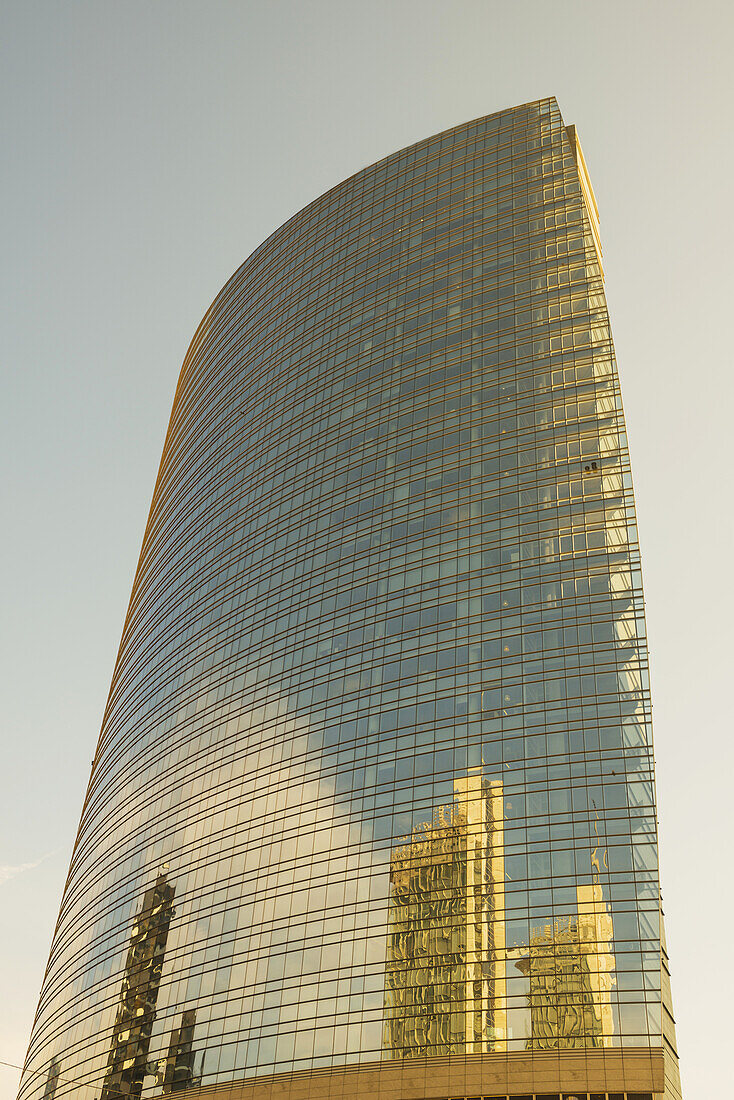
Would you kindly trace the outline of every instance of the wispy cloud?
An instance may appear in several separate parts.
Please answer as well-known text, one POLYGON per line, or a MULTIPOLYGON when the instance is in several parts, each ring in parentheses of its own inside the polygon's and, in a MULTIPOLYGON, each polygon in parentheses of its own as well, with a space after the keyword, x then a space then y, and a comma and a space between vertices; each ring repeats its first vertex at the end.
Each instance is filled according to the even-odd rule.
POLYGON ((34 861, 18 865, 0 865, 0 887, 8 881, 27 871, 37 867, 51 855, 54 854, 49 852, 34 861))

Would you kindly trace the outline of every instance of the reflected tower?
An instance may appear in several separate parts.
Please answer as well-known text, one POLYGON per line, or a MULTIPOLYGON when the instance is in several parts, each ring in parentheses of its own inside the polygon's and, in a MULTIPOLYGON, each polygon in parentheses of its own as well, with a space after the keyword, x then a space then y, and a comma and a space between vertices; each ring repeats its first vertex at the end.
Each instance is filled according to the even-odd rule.
POLYGON ((156 881, 146 892, 132 928, 118 1010, 114 1024, 110 1054, 101 1092, 101 1100, 117 1100, 121 1097, 141 1097, 144 1078, 150 1074, 148 1054, 168 935, 173 912, 174 889, 161 871, 156 881))
POLYGON ((554 99, 543 99, 458 126, 385 158, 318 197, 271 235, 229 279, 202 320, 184 361, 19 1095, 24 1100, 177 1094, 211 1100, 312 1100, 378 1093, 383 1100, 488 1096, 680 1096, 666 956, 662 949, 645 619, 629 457, 605 296, 597 210, 576 131, 565 125, 554 99), (175 886, 176 917, 166 924, 164 894, 175 886), (140 971, 136 945, 156 961, 140 971))
POLYGON ((394 848, 391 859, 385 1011, 386 1023, 385 1046, 391 1057, 477 1053, 504 1048, 505 961, 504 942, 503 803, 501 782, 485 783, 477 773, 455 780, 455 803, 438 809, 431 820, 416 826, 409 841, 394 848))
POLYGON ((615 983, 615 961, 611 951, 613 936, 612 921, 600 887, 594 884, 578 888, 578 910, 575 915, 556 918, 552 926, 533 930, 527 950, 521 953, 516 966, 528 979, 528 1001, 530 1009, 531 1029, 527 1045, 528 1049, 560 1049, 613 1045, 614 1020, 611 991, 615 983))

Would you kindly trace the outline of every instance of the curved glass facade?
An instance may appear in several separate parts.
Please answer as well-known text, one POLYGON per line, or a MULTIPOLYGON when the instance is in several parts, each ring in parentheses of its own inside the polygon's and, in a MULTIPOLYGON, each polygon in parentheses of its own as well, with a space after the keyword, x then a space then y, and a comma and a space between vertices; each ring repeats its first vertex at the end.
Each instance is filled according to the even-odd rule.
MULTIPOLYGON (((410 1096, 437 1095, 440 1066, 475 1066, 489 1083, 496 1066, 561 1066, 558 1086, 520 1085, 518 1093, 562 1093, 565 1065, 600 1065, 602 1076, 575 1079, 576 1096, 662 1093, 663 1029, 674 1044, 668 997, 661 994, 660 907, 645 627, 629 460, 605 300, 594 201, 576 137, 550 98, 459 126, 368 167, 309 205, 269 238, 231 278, 204 317, 184 363, 20 1093, 22 1099, 145 1097, 243 1081, 241 1095, 276 1074, 304 1083, 302 1095, 324 1095, 324 1076, 364 1065, 377 1075, 426 1068, 410 1096)), ((514 1094, 507 1077, 484 1092, 514 1094)), ((674 1059, 669 1061, 667 1092, 676 1095, 674 1059)))

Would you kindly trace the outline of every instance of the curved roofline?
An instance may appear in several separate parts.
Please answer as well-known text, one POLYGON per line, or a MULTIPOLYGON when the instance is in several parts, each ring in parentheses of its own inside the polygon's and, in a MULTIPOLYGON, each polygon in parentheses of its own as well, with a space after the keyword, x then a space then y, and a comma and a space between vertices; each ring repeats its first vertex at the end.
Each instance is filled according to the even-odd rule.
MULTIPOLYGON (((561 115, 556 96, 548 96, 494 111, 489 114, 476 117, 434 133, 400 148, 362 167, 315 197, 297 210, 271 232, 246 258, 233 275, 276 235, 281 230, 288 226, 292 220, 308 210, 311 206, 332 194, 364 173, 377 169, 384 164, 420 146, 449 134, 489 120, 499 115, 521 111, 540 104, 550 103, 561 115)), ((221 289, 227 285, 228 279, 221 289)))
POLYGON ((562 118, 556 96, 547 96, 510 107, 505 107, 486 115, 478 116, 427 136, 369 163, 341 180, 300 207, 268 234, 238 266, 225 281, 214 296, 195 332, 184 356, 181 374, 202 332, 203 326, 209 319, 212 310, 221 296, 245 266, 249 263, 299 216, 304 214, 312 207, 367 172, 376 170, 391 160, 411 151, 438 138, 489 120, 499 115, 521 111, 533 106, 549 103, 562 118))

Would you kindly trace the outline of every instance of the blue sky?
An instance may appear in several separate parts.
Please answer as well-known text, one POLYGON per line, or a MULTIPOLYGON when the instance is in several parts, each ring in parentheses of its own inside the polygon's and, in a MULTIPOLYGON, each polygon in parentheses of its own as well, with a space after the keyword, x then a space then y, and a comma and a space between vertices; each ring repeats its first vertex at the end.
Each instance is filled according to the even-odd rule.
MULTIPOLYGON (((651 651, 663 877, 684 1083, 688 1100, 726 1092, 712 1052, 727 1049, 731 954, 711 929, 727 927, 734 893, 723 850, 731 825, 729 712, 732 524, 730 458, 732 381, 727 323, 731 313, 731 61, 734 18, 727 3, 428 0, 239 0, 76 1, 3 0, 0 87, 3 258, 0 339, 4 613, 1 618, 3 729, 0 805, 0 1062, 23 1059, 125 612, 179 366, 201 315, 227 277, 264 237, 312 198, 365 165, 433 132, 516 103, 555 93, 567 122, 577 123, 599 204, 608 296, 624 394, 639 513, 651 651)), ((0 1064, 0 1100, 14 1098, 18 1073, 0 1064)))

